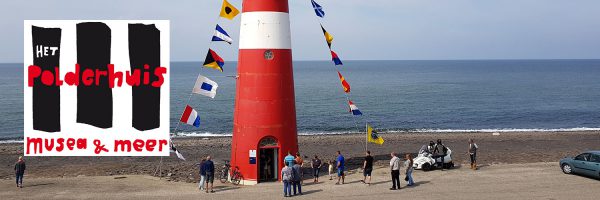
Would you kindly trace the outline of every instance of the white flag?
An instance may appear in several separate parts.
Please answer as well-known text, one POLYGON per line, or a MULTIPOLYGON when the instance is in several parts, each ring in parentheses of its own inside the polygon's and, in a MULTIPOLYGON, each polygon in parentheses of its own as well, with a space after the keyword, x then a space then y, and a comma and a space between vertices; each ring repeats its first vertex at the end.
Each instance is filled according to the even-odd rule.
POLYGON ((198 77, 193 89, 193 93, 199 94, 213 98, 215 97, 217 91, 218 85, 217 83, 201 75, 198 75, 198 77))

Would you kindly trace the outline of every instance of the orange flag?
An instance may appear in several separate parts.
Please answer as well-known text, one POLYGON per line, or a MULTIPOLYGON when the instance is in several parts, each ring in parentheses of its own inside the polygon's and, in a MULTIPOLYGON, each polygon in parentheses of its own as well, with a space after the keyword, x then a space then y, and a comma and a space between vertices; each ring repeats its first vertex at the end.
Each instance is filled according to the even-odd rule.
POLYGON ((343 76, 342 76, 340 72, 338 70, 338 75, 339 77, 344 90, 344 92, 349 93, 350 91, 350 86, 343 76))

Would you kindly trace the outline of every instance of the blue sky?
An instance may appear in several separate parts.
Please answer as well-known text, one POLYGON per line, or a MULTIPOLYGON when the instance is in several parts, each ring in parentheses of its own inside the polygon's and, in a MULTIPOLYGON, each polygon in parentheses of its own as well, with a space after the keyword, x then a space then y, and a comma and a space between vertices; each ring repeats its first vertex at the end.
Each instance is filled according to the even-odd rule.
MULTIPOLYGON (((317 0, 324 8, 327 16, 322 20, 315 16, 309 0, 290 0, 290 5, 293 55, 295 60, 329 60, 330 56, 319 26, 320 21, 334 37, 333 48, 343 60, 411 60, 468 59, 571 59, 600 58, 600 0, 455 0, 451 1, 431 0, 317 0)), ((226 60, 237 60, 237 41, 231 47, 223 43, 209 43, 215 24, 220 23, 236 41, 239 31, 239 16, 233 21, 217 18, 222 0, 192 0, 180 1, 138 0, 122 1, 112 0, 90 1, 52 1, 31 0, 27 1, 2 1, 0 8, 0 62, 23 62, 23 20, 64 19, 161 19, 171 20, 171 61, 199 61, 204 59, 207 47, 215 48, 226 60)), ((241 9, 241 0, 229 1, 241 9)))

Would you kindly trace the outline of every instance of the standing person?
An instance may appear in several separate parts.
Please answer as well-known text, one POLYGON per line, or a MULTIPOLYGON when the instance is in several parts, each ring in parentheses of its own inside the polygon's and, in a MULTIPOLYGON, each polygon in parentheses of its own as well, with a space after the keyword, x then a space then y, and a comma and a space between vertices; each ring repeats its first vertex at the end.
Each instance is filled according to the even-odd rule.
POLYGON ((284 185, 284 197, 288 197, 291 196, 291 184, 293 175, 293 171, 291 167, 289 167, 289 163, 285 161, 285 165, 282 169, 281 174, 281 179, 284 185))
POLYGON ((22 181, 23 183, 23 178, 26 167, 25 162, 22 156, 19 156, 18 160, 16 163, 14 168, 16 177, 16 183, 17 187, 22 188, 23 186, 22 181))
POLYGON ((471 169, 476 170, 477 170, 477 165, 476 158, 478 147, 478 146, 474 141, 473 139, 470 139, 469 142, 468 155, 469 153, 471 164, 471 169))
POLYGON ((318 183, 318 181, 320 169, 322 167, 322 163, 320 159, 319 159, 317 155, 316 156, 315 154, 314 159, 311 160, 311 166, 313 170, 313 175, 314 179, 313 181, 314 183, 318 183))
POLYGON ((293 166, 294 157, 288 150, 288 153, 286 157, 284 158, 284 162, 289 164, 287 165, 291 167, 292 166, 293 166))
POLYGON ((213 186, 215 169, 214 171, 214 164, 211 159, 211 156, 207 156, 204 164, 204 168, 206 179, 206 187, 205 189, 206 193, 209 193, 209 185, 210 187, 210 193, 214 193, 213 186))
POLYGON ((400 171, 399 173, 400 166, 399 161, 400 163, 400 158, 398 158, 396 153, 394 152, 393 152, 389 155, 391 155, 390 165, 392 180, 393 186, 389 189, 392 190, 400 189, 400 179, 399 181, 400 171))
POLYGON ((413 159, 411 154, 406 154, 405 156, 406 162, 405 160, 406 170, 406 176, 407 180, 406 181, 408 182, 407 186, 412 186, 414 185, 414 181, 412 177, 413 167, 413 163, 414 165, 413 159))
MULTIPOLYGON (((440 139, 438 139, 434 149, 434 158, 442 158, 441 159, 441 163, 440 165, 443 172, 444 169, 444 159, 446 155, 447 149, 442 143, 442 140, 440 139)), ((437 159, 436 160, 437 163, 437 159)))
POLYGON ((272 160, 270 156, 266 156, 265 168, 264 166, 266 173, 265 173, 266 175, 266 179, 271 179, 274 177, 271 174, 272 160))
POLYGON ((300 183, 303 184, 303 181, 304 173, 302 169, 304 161, 299 152, 297 152, 295 157, 294 160, 296 165, 297 163, 300 167, 299 166, 300 183))
POLYGON ((366 184, 370 185, 371 181, 371 175, 373 167, 373 158, 370 151, 367 151, 366 153, 365 160, 363 164, 363 173, 364 179, 360 181, 366 184), (367 183, 367 179, 368 177, 368 181, 367 183))
POLYGON ((198 162, 197 164, 199 168, 199 173, 200 177, 199 186, 198 185, 200 191, 204 190, 204 183, 206 180, 206 174, 204 169, 204 165, 206 160, 204 157, 199 164, 198 162))
POLYGON ((345 159, 343 155, 342 155, 340 151, 337 151, 337 155, 338 155, 336 160, 337 164, 336 163, 337 168, 337 172, 338 180, 336 183, 336 185, 340 184, 340 178, 342 182, 341 184, 344 184, 345 178, 344 168, 345 166, 345 159))
POLYGON ((292 181, 293 189, 293 195, 299 194, 302 195, 302 191, 301 188, 302 182, 301 184, 302 179, 301 172, 300 173, 301 168, 300 164, 296 163, 295 163, 292 168, 293 174, 293 183, 292 181))
POLYGON ((334 161, 332 160, 330 160, 328 164, 328 173, 330 178, 329 179, 329 180, 333 180, 333 177, 332 179, 334 172, 334 161))

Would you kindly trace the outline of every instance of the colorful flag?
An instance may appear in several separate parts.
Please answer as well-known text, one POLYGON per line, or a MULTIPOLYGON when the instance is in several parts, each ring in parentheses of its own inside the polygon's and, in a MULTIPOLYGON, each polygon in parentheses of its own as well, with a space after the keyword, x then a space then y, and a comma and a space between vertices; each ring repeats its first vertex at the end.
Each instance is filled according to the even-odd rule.
POLYGON ((172 141, 170 141, 171 147, 171 152, 174 152, 178 158, 185 161, 186 160, 181 153, 177 150, 172 141))
POLYGON ((222 72, 223 72, 223 68, 222 68, 224 64, 224 60, 216 53, 211 49, 209 49, 205 61, 203 65, 209 68, 217 69, 218 70, 222 72))
POLYGON ((343 65, 342 61, 339 58, 337 54, 333 51, 331 51, 332 59, 332 60, 335 64, 336 65, 343 65))
POLYGON ((239 10, 236 8, 226 0, 224 0, 222 6, 221 12, 220 13, 220 17, 226 18, 230 20, 232 20, 235 16, 239 14, 239 10))
POLYGON ((217 24, 212 39, 212 41, 222 41, 226 42, 230 44, 232 44, 233 39, 229 36, 225 30, 223 29, 217 24))
POLYGON ((181 117, 180 121, 184 123, 198 127, 200 126, 200 118, 197 112, 193 108, 188 105, 186 105, 186 107, 181 117))
POLYGON ((321 27, 327 43, 330 49, 331 49, 332 39, 333 41, 333 36, 326 31, 323 27, 321 23, 321 27))
POLYGON ((322 18, 324 17, 325 13, 320 5, 318 4, 313 0, 311 0, 312 5, 315 11, 316 15, 322 18))
POLYGON ((383 138, 379 137, 377 132, 373 130, 373 128, 369 125, 367 123, 367 138, 368 142, 369 142, 377 144, 382 145, 384 142, 383 138))
POLYGON ((214 98, 217 92, 218 84, 215 82, 201 75, 198 75, 197 80, 192 91, 194 93, 199 94, 213 98, 214 98))
POLYGON ((338 70, 338 75, 339 77, 344 90, 344 92, 349 93, 350 91, 350 86, 345 79, 338 70))
POLYGON ((362 115, 361 111, 359 110, 357 106, 353 104, 353 102, 349 100, 348 103, 349 101, 350 113, 351 111, 353 115, 362 115))

